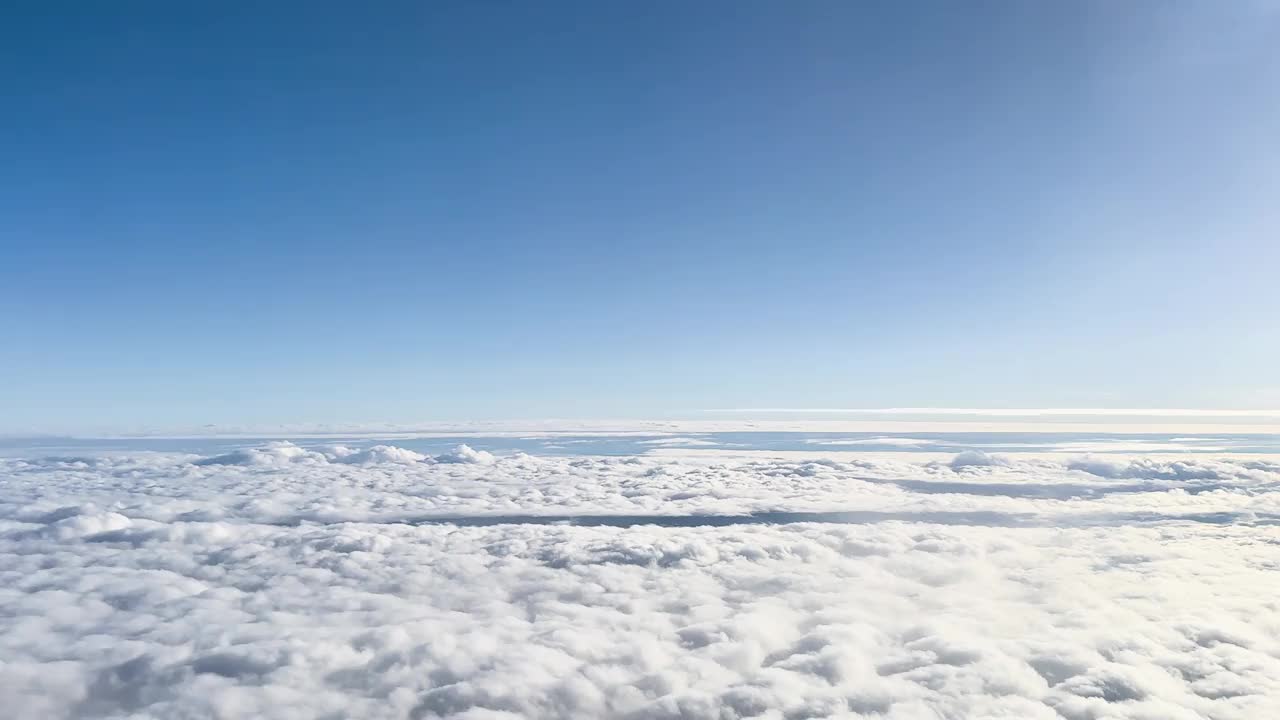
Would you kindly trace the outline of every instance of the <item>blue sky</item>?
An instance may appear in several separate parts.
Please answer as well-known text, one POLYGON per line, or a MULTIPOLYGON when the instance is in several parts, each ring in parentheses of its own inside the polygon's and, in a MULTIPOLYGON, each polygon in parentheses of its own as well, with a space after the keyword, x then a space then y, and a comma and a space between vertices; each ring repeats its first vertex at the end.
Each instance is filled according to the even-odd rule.
POLYGON ((1279 405, 1280 217, 1280 13, 1274 3, 1149 2, 680 3, 252 3, 18 3, 0 29, 0 157, 0 429, 499 418, 680 416, 706 408, 1029 407, 1271 407, 1279 405))

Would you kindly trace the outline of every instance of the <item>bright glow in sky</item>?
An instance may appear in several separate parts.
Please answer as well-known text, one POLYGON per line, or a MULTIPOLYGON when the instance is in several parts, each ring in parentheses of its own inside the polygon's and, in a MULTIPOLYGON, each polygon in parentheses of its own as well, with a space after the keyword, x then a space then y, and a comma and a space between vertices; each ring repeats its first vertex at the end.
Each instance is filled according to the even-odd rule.
POLYGON ((1179 3, 1140 0, 1121 3, 580 3, 497 7, 482 3, 94 3, 67 10, 30 2, 9 10, 0 32, 5 107, 0 126, 0 430, 561 417, 699 417, 702 408, 1269 408, 1278 406, 1280 215, 1280 15, 1274 2, 1179 3))

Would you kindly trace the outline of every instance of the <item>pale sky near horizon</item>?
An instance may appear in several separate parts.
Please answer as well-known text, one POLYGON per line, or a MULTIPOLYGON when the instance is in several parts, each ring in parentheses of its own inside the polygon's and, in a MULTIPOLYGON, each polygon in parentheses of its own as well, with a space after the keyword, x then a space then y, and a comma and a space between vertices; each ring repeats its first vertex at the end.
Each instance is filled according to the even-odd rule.
POLYGON ((704 409, 975 408, 1165 408, 1259 410, 1280 406, 1280 205, 1280 4, 1273 2, 919 2, 896 3, 382 3, 80 3, 77 8, 19 1, 0 24, 0 154, 0 431, 553 417, 701 417, 704 409))

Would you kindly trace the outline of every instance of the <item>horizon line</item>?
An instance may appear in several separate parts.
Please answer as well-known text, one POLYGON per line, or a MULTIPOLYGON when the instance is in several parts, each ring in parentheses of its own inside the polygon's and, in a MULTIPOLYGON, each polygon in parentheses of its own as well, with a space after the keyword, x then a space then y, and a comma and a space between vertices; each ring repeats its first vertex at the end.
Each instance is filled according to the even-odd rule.
POLYGON ((750 413, 773 414, 865 414, 888 415, 961 415, 1007 417, 1062 416, 1095 416, 1172 417, 1280 417, 1280 409, 1215 409, 1193 408, 958 408, 936 407, 895 407, 891 408, 727 408, 703 409, 704 413, 746 414, 750 413))

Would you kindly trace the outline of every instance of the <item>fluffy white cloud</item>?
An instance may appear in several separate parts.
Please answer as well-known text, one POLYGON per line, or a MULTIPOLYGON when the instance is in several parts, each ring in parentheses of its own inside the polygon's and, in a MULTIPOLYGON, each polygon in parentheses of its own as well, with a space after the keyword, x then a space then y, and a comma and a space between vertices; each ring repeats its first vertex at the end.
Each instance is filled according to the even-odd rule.
MULTIPOLYGON (((411 464, 430 461, 428 456, 406 449, 394 446, 382 445, 377 445, 364 450, 352 451, 343 447, 336 448, 331 457, 336 461, 348 464, 368 465, 385 464, 411 464)), ((462 448, 470 449, 463 444, 462 448)))
POLYGON ((1035 718, 1075 720, 1178 718, 1241 720, 1280 717, 1280 610, 1276 603, 1280 465, 1248 460, 1126 461, 1112 465, 1034 460, 914 464, 889 460, 821 461, 497 457, 466 448, 436 459, 387 445, 363 450, 275 445, 211 458, 159 455, 0 461, 0 703, 16 718, 582 718, 1035 718), (446 517, 460 522, 416 525, 400 521, 446 517), (609 526, 591 518, 645 514, 609 526), (477 515, 503 523, 468 527, 477 515))
POLYGON ((272 467, 296 463, 321 464, 328 462, 328 457, 322 453, 304 449, 290 442, 280 441, 270 443, 263 447, 236 450, 226 454, 196 460, 196 465, 231 465, 272 467))
POLYGON ((476 464, 487 465, 492 464, 495 460, 495 456, 488 452, 475 450, 465 444, 462 444, 457 446, 453 452, 436 456, 436 462, 451 463, 476 464))
POLYGON ((999 456, 995 456, 976 450, 969 450, 957 454, 950 462, 948 466, 955 470, 971 467, 986 467, 1007 464, 1005 460, 999 456))
POLYGON ((240 449, 226 454, 194 460, 196 466, 215 466, 220 465, 274 467, 298 464, 323 465, 333 463, 364 465, 378 464, 461 463, 491 464, 495 458, 491 453, 475 450, 465 444, 458 445, 452 452, 434 456, 428 456, 403 448, 387 445, 378 445, 362 450, 356 450, 340 445, 329 446, 316 449, 306 449, 288 441, 276 441, 259 448, 240 449))

